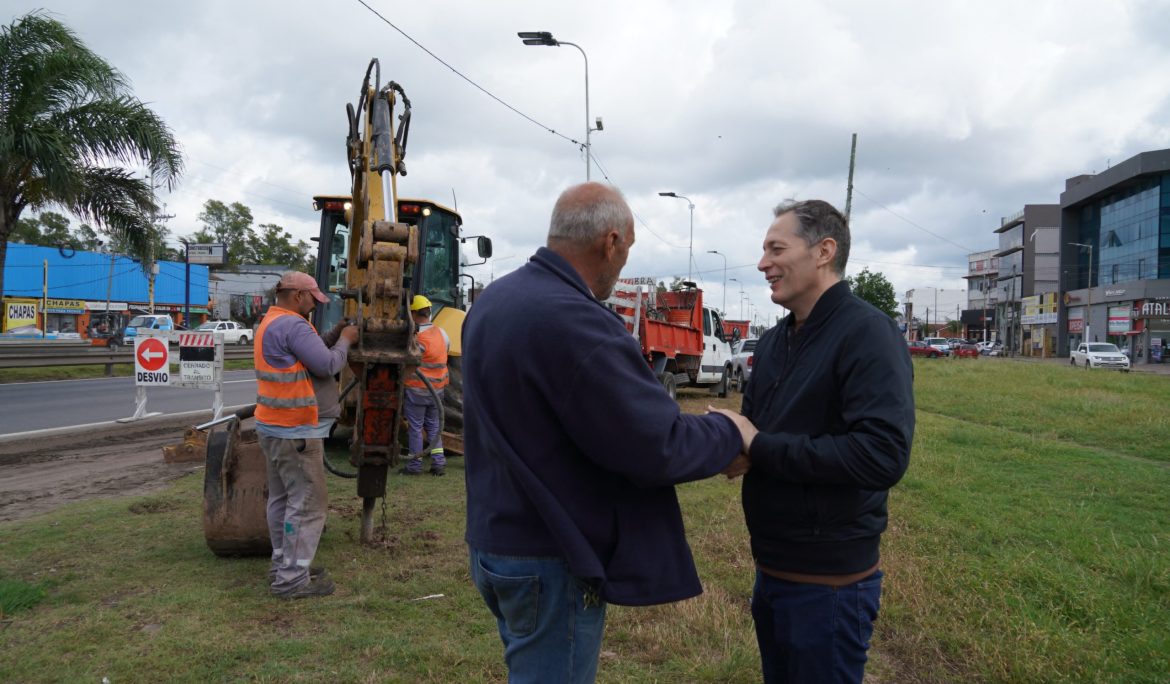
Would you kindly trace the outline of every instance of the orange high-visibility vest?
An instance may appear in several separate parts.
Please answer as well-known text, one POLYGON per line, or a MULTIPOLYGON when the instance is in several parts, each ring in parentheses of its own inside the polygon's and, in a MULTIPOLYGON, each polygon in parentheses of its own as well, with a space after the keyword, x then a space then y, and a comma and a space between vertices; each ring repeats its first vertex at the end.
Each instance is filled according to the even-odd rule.
POLYGON ((265 332, 268 326, 279 317, 300 314, 273 305, 267 312, 256 333, 254 348, 254 363, 257 380, 257 396, 255 419, 268 425, 294 427, 307 425, 316 426, 318 422, 317 402, 311 378, 306 368, 299 360, 287 368, 275 368, 266 361, 264 355, 265 332))
MULTIPOLYGON (((423 350, 423 359, 419 366, 419 370, 428 380, 433 388, 437 390, 444 388, 448 385, 449 379, 447 365, 448 355, 446 338, 443 332, 439 327, 433 325, 418 334, 419 345, 423 350)), ((426 385, 413 374, 403 382, 408 387, 425 390, 426 385)))

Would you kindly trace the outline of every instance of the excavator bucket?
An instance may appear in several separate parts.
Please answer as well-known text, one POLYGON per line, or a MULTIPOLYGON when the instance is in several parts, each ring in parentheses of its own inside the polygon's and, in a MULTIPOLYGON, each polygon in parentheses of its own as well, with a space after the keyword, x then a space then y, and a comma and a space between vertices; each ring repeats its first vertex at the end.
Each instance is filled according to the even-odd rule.
POLYGON ((208 437, 203 503, 203 524, 205 540, 212 552, 219 556, 251 556, 272 554, 266 517, 267 499, 267 481, 265 460, 254 430, 240 430, 240 419, 234 418, 222 429, 215 430, 208 437))

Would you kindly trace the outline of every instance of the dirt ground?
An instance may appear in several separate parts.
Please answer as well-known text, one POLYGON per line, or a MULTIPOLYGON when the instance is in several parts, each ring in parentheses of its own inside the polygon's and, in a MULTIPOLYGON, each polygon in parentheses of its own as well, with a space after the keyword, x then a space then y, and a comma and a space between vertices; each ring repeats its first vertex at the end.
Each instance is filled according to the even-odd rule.
POLYGON ((62 505, 91 498, 137 495, 152 491, 183 475, 203 467, 201 463, 168 464, 163 461, 161 446, 181 441, 186 423, 171 421, 121 425, 92 429, 67 435, 0 443, 0 521, 11 521, 50 511, 62 505))

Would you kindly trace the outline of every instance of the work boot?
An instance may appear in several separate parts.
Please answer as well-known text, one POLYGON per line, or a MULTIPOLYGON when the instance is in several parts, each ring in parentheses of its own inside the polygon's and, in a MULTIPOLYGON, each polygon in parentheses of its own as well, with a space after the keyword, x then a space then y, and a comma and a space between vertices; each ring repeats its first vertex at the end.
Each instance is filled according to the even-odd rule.
POLYGON ((327 577, 312 578, 306 583, 289 591, 274 594, 277 598, 286 599, 294 599, 316 597, 322 597, 330 595, 335 592, 335 585, 332 580, 327 577))
POLYGON ((433 476, 440 477, 445 474, 445 466, 441 465, 433 465, 430 469, 430 474, 433 476))
MULTIPOLYGON (((322 576, 327 575, 327 571, 324 566, 317 565, 315 566, 311 566, 309 570, 310 579, 315 579, 322 576)), ((270 586, 276 579, 277 571, 274 569, 270 569, 268 573, 268 579, 270 586)))

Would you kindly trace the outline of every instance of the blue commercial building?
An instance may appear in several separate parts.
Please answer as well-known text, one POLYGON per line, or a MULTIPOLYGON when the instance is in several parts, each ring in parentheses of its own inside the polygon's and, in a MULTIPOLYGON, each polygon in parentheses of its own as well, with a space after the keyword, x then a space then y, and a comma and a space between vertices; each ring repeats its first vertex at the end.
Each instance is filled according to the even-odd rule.
MULTIPOLYGON (((109 311, 122 318, 150 311, 150 281, 140 262, 126 256, 14 243, 8 243, 4 272, 2 333, 12 333, 37 329, 47 333, 86 336, 93 314, 109 311)), ((158 271, 154 285, 154 312, 169 313, 181 319, 187 292, 186 263, 163 261, 157 263, 158 271)), ((197 324, 207 317, 209 268, 205 265, 190 265, 189 301, 192 321, 197 324)))

